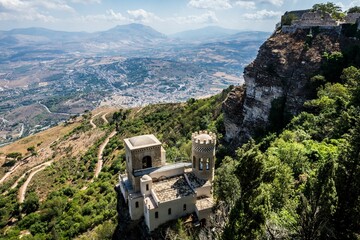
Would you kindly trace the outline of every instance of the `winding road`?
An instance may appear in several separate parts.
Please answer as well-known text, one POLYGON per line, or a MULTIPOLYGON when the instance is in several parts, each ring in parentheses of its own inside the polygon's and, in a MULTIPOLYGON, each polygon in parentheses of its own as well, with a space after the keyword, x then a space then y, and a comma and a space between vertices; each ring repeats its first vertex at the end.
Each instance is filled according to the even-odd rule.
POLYGON ((48 107, 40 102, 38 102, 39 104, 40 105, 45 108, 45 109, 48 113, 53 114, 64 115, 69 116, 72 114, 66 113, 53 112, 52 113, 48 107))
POLYGON ((53 161, 53 160, 46 162, 35 167, 28 171, 35 169, 37 170, 31 172, 29 176, 25 182, 20 188, 19 190, 18 197, 19 203, 23 203, 24 201, 26 192, 28 185, 31 181, 34 175, 39 172, 43 170, 47 167, 50 166, 53 161), (37 168, 39 169, 36 169, 37 168))
MULTIPOLYGON (((19 184, 21 180, 25 178, 28 173, 29 175, 23 185, 19 188, 18 195, 18 199, 19 203, 24 203, 26 193, 28 186, 32 179, 36 174, 52 164, 54 160, 49 161, 45 162, 34 167, 28 170, 16 180, 14 184, 9 188, 12 189, 16 188, 19 184)), ((102 169, 103 163, 103 152, 106 146, 109 142, 112 137, 116 135, 116 130, 113 130, 107 137, 101 145, 100 145, 97 157, 98 161, 96 165, 94 176, 90 182, 93 182, 95 178, 97 178, 100 173, 102 169)), ((21 161, 10 169, 10 171, 5 174, 0 180, 0 183, 4 182, 12 173, 16 171, 17 168, 26 162, 21 161)), ((97 127, 92 120, 103 112, 99 112, 93 116, 90 120, 90 125, 91 123, 93 130, 97 127)), ((104 113, 101 117, 107 125, 108 123, 106 116, 109 113, 104 113)), ((43 106, 47 109, 47 107, 39 102, 39 104, 43 106)), ((8 190, 2 194, 4 195, 7 194, 8 190)), ((59 139, 53 141, 49 146, 54 142, 59 139)), ((43 148, 39 150, 43 150, 43 148)), ((49 111, 51 114, 50 110, 49 111)))
POLYGON ((24 162, 22 161, 20 161, 15 165, 7 172, 5 174, 0 180, 0 184, 4 182, 17 168, 24 164, 24 162))
POLYGON ((97 116, 103 112, 100 112, 92 116, 92 118, 90 120, 90 124, 91 124, 93 129, 95 129, 97 126, 94 124, 93 119, 97 116))
POLYGON ((103 163, 103 152, 111 137, 112 138, 117 133, 116 130, 113 130, 108 136, 105 140, 101 145, 98 152, 98 160, 95 171, 94 178, 97 178, 99 174, 101 171, 103 163))
POLYGON ((106 120, 106 115, 110 112, 108 112, 104 114, 103 113, 102 118, 105 124, 108 124, 109 123, 107 119, 106 120))
POLYGON ((24 132, 24 125, 25 124, 21 123, 21 129, 18 135, 18 138, 21 138, 24 132))

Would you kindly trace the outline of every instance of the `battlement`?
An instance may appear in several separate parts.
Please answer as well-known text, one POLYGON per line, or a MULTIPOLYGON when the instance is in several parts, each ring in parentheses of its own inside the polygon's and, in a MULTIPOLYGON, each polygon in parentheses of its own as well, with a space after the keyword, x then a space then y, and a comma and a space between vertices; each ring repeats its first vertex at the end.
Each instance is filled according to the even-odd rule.
POLYGON ((217 144, 216 143, 216 134, 211 132, 205 131, 200 131, 198 132, 194 132, 192 135, 192 142, 196 144, 211 145, 217 144))

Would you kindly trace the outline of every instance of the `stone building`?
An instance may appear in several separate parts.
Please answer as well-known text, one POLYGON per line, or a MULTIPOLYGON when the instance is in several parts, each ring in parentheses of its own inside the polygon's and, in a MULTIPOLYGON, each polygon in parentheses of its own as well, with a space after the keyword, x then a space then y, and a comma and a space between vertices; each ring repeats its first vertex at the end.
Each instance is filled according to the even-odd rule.
POLYGON ((356 24, 357 21, 360 17, 360 13, 348 13, 345 18, 345 23, 352 24, 356 24))
POLYGON ((283 24, 281 21, 281 28, 282 32, 289 33, 294 33, 298 29, 310 29, 317 26, 320 30, 336 30, 340 33, 343 25, 350 24, 357 24, 359 30, 360 26, 359 24, 360 18, 360 13, 348 13, 345 17, 343 21, 337 21, 331 17, 329 13, 318 11, 314 12, 310 10, 303 10, 297 11, 286 12, 282 17, 283 20, 287 17, 292 16, 295 20, 292 20, 290 25, 283 24))
POLYGON ((126 174, 119 175, 119 185, 123 196, 128 206, 130 215, 132 220, 136 220, 144 217, 145 222, 150 232, 162 224, 174 219, 190 214, 195 213, 200 221, 205 222, 209 217, 214 203, 212 195, 212 183, 214 176, 216 135, 210 132, 204 131, 192 133, 192 150, 191 163, 179 163, 167 164, 165 161, 166 157, 166 153, 162 146, 160 141, 153 135, 145 135, 132 137, 124 140, 126 152, 126 174))

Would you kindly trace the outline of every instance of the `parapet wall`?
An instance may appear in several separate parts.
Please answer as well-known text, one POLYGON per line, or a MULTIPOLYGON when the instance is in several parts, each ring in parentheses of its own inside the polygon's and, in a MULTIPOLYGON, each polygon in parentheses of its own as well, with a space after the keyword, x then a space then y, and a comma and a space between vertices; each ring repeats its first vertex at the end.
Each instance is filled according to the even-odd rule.
POLYGON ((341 25, 335 26, 302 26, 293 25, 289 26, 282 26, 281 30, 282 30, 283 33, 294 33, 299 29, 310 29, 314 27, 319 27, 317 28, 321 31, 335 31, 339 33, 341 32, 341 25))
POLYGON ((200 144, 211 144, 215 145, 216 143, 216 134, 211 132, 205 131, 201 131, 197 132, 194 132, 192 135, 192 139, 193 143, 200 144), (196 138, 200 135, 203 135, 201 134, 206 134, 210 136, 212 139, 203 140, 196 138))
MULTIPOLYGON (((287 33, 293 33, 297 31, 295 30, 302 29, 310 29, 314 27, 318 27, 320 31, 321 30, 329 30, 336 31, 340 33, 342 28, 342 24, 357 24, 360 30, 360 13, 351 13, 346 16, 344 21, 342 22, 337 21, 331 17, 328 13, 316 12, 310 12, 310 11, 302 14, 301 18, 292 21, 291 25, 282 25, 281 28, 282 32, 287 33)), ((291 13, 285 13, 284 17, 287 14, 293 14, 291 13)))

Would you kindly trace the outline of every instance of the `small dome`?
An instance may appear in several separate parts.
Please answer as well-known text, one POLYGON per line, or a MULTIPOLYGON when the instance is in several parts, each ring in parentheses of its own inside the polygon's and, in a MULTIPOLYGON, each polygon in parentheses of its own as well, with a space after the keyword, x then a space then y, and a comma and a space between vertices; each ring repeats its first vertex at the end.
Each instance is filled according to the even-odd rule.
POLYGON ((141 179, 144 181, 152 180, 152 178, 148 175, 143 175, 141 179))
POLYGON ((197 135, 195 138, 201 141, 213 140, 212 139, 212 137, 210 135, 206 134, 199 134, 201 135, 197 135))
POLYGON ((135 147, 149 145, 155 144, 157 142, 149 136, 147 135, 143 135, 145 136, 139 136, 133 137, 129 139, 130 143, 135 147))

